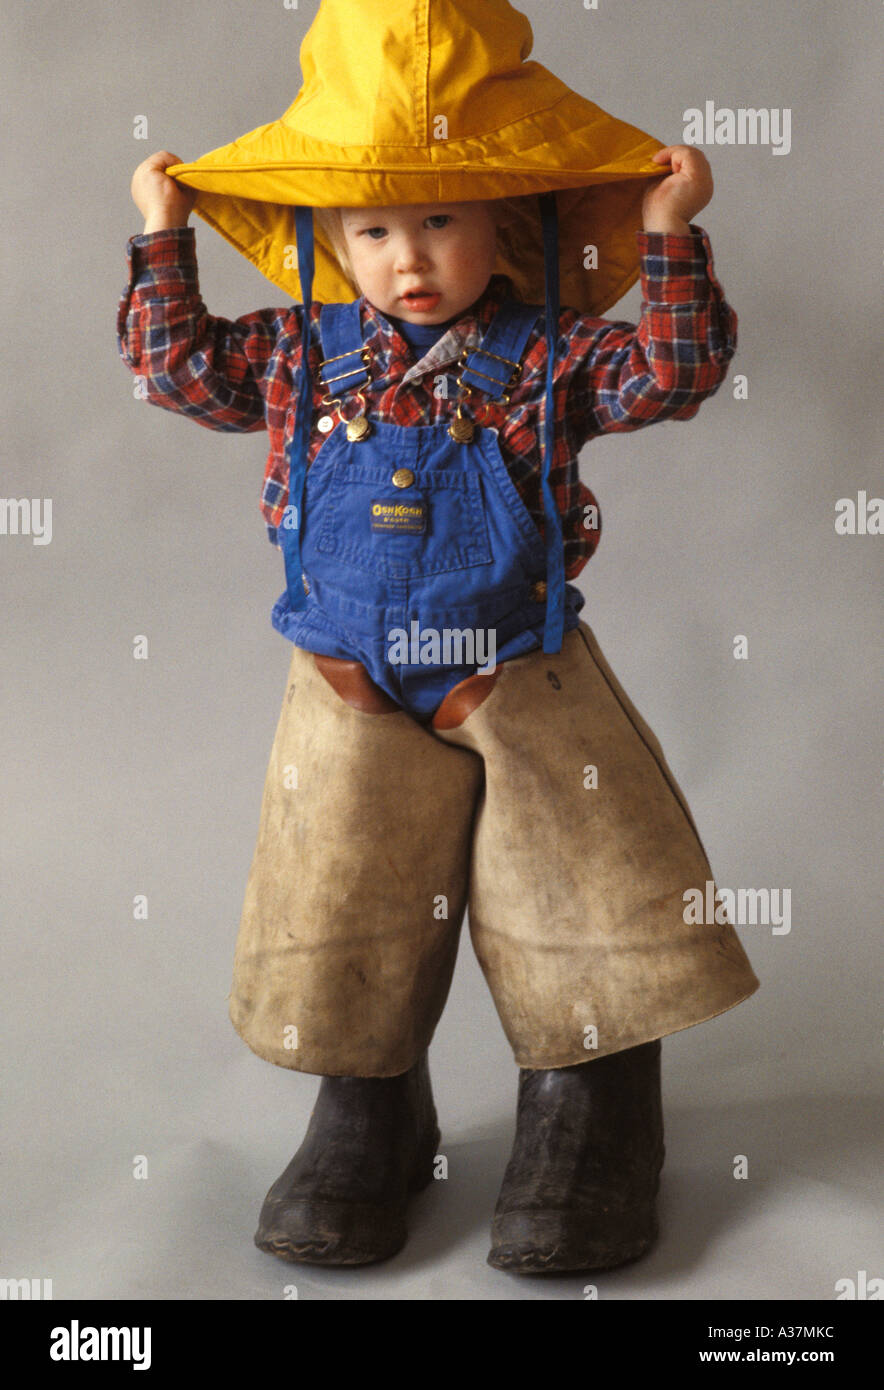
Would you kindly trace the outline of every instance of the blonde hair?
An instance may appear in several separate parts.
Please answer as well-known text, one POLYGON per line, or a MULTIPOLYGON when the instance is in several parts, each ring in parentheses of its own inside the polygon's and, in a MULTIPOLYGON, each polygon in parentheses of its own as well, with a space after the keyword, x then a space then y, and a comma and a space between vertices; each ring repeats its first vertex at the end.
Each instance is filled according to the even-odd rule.
MULTIPOLYGON (((513 268, 517 268, 522 258, 522 249, 531 243, 531 233, 537 224, 537 194, 487 200, 496 224, 498 257, 501 273, 512 274, 513 268)), ((315 207, 314 214, 340 268, 357 294, 359 289, 348 253, 341 207, 315 207)), ((514 286, 515 297, 520 297, 514 286)))
POLYGON ((313 213, 331 248, 340 268, 356 293, 358 293, 358 287, 348 253, 340 207, 315 207, 313 213))

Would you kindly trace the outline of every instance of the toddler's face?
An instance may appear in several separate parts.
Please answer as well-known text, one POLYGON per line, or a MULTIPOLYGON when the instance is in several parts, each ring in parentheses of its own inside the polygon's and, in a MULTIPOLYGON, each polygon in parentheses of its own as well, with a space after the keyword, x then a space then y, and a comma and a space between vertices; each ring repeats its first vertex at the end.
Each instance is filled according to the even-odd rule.
POLYGON ((495 216, 492 202, 405 205, 381 208, 341 209, 344 238, 359 289, 381 312, 414 323, 439 324, 462 313, 483 293, 493 272, 497 248, 495 216), (408 292, 418 290, 429 292, 422 298, 409 297, 408 292))

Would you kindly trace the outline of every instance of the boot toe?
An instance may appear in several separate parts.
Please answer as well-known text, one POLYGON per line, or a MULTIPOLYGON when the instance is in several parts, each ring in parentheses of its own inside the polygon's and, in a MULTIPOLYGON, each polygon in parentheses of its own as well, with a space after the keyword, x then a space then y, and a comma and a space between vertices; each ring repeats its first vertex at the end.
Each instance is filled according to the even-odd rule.
POLYGON ((632 1213, 625 1221, 622 1212, 606 1219, 603 1215, 591 1216, 570 1210, 538 1210, 514 1211, 500 1215, 495 1219, 492 1230, 492 1247, 487 1258, 487 1263, 496 1269, 518 1273, 554 1273, 587 1270, 611 1269, 638 1259, 650 1249, 659 1233, 654 1212, 632 1213))
POLYGON ((265 1204, 254 1239, 256 1246, 263 1251, 293 1262, 342 1265, 368 1264, 389 1258, 403 1247, 407 1234, 404 1207, 388 1207, 310 1198, 306 1198, 283 1203, 265 1204))

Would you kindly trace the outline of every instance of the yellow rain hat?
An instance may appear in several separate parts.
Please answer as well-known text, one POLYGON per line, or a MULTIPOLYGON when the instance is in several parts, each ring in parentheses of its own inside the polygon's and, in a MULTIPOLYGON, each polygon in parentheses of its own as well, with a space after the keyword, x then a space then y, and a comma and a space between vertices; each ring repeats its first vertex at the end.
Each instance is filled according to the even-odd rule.
MULTIPOLYGON (((168 166, 166 173, 199 192, 194 210, 295 302, 303 298, 295 256, 293 207, 371 206, 498 199, 556 192, 561 300, 584 313, 602 314, 630 288, 640 274, 636 237, 647 180, 668 171, 651 159, 662 143, 581 97, 530 56, 534 37, 529 20, 506 0, 323 0, 299 50, 304 83, 284 115, 191 162, 168 166), (585 268, 589 245, 598 247, 598 268, 585 268)), ((496 270, 509 275, 524 301, 544 299, 544 243, 540 212, 530 200, 516 235, 517 254, 501 251, 496 270)), ((321 302, 351 301, 360 291, 346 279, 321 228, 317 224, 314 297, 321 302)))

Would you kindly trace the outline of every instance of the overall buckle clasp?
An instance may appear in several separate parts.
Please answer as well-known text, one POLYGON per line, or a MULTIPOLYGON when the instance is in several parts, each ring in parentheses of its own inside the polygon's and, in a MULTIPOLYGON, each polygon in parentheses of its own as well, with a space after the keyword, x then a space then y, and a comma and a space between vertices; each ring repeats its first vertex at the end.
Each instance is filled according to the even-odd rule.
MULTIPOLYGON (((371 427, 366 415, 367 404, 364 392, 366 381, 360 378, 369 378, 369 370, 371 359, 370 349, 364 345, 358 348, 323 360, 320 365, 320 378, 328 388, 337 382, 342 382, 355 377, 361 379, 352 383, 351 387, 339 387, 343 392, 358 386, 357 397, 360 413, 346 420, 348 442, 358 442, 368 437, 371 432, 371 427), (361 367, 354 367, 347 371, 327 376, 325 372, 326 367, 355 356, 360 357, 361 367)), ((328 391, 321 399, 321 403, 328 408, 337 410, 343 422, 345 418, 342 411, 342 399, 328 391)))

